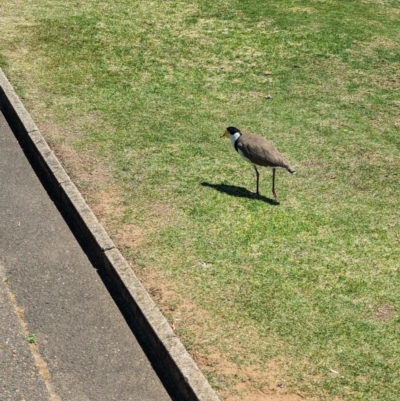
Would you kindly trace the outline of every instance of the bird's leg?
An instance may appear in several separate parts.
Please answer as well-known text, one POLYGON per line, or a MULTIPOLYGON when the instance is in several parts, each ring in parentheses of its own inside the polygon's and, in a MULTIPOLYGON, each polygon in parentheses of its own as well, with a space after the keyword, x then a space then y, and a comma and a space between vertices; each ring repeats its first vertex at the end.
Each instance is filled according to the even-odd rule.
POLYGON ((254 167, 256 174, 256 195, 259 195, 259 173, 255 165, 252 166, 254 167))
POLYGON ((273 170, 272 185, 272 192, 275 199, 277 199, 277 196, 275 190, 275 169, 275 168, 271 170, 273 170))

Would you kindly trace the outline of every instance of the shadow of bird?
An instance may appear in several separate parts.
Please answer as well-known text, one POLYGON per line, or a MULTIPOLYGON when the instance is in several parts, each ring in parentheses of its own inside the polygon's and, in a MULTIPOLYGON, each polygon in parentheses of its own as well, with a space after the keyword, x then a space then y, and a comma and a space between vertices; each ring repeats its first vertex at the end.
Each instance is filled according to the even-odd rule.
POLYGON ((227 194, 231 196, 243 198, 247 198, 261 201, 269 204, 275 206, 279 205, 279 202, 276 200, 268 198, 262 195, 257 195, 243 187, 233 186, 235 185, 218 184, 214 184, 206 182, 201 183, 202 186, 212 188, 217 191, 221 193, 227 194))

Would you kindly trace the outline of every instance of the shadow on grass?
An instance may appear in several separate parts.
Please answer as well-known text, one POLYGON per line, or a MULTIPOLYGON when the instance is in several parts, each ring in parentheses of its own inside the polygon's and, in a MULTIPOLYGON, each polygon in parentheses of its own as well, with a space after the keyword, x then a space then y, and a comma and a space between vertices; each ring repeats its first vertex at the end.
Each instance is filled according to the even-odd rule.
POLYGON ((231 185, 221 184, 214 184, 206 182, 202 182, 201 185, 203 186, 212 188, 222 193, 228 194, 228 195, 236 197, 247 198, 262 201, 271 205, 275 206, 279 205, 279 202, 273 199, 268 198, 262 195, 256 195, 245 188, 231 185))

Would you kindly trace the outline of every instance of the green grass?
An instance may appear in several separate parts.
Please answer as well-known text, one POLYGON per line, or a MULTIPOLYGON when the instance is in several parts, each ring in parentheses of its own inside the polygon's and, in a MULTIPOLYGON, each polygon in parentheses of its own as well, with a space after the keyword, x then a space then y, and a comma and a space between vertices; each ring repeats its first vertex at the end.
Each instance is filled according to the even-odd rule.
POLYGON ((36 344, 37 338, 36 340, 36 335, 34 334, 28 334, 27 337, 27 341, 31 344, 36 344))
MULTIPOLYGON (((20 16, 6 7, 12 1, 6 0, 0 10, 15 16, 14 35, 9 34, 0 45, 0 63, 27 101, 37 119, 63 125, 71 122, 73 134, 60 138, 82 155, 92 152, 112 170, 123 200, 117 224, 141 228, 145 240, 139 246, 123 250, 139 270, 154 271, 166 277, 183 299, 190 300, 218 323, 214 333, 197 332, 189 327, 177 328, 183 341, 193 353, 208 354, 207 343, 240 366, 249 363, 267 367, 270 360, 283 360, 288 391, 301 390, 303 394, 321 399, 368 400, 396 400, 400 391, 399 289, 400 246, 399 182, 400 174, 400 58, 399 1, 319 1, 167 1, 75 2, 45 1, 23 3, 20 16), (220 136, 228 124, 269 137, 297 169, 297 176, 277 172, 278 207, 246 195, 255 189, 254 172, 220 136)), ((219 372, 207 372, 223 396, 230 390, 219 372)), ((271 172, 261 171, 261 193, 270 198, 271 172)))

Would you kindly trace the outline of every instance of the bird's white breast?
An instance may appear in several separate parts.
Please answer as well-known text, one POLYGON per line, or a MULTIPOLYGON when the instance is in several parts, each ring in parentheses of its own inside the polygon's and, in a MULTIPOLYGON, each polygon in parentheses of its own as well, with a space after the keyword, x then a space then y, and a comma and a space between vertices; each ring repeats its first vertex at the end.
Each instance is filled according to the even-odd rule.
POLYGON ((234 133, 236 134, 230 135, 229 135, 232 146, 235 148, 235 144, 238 139, 239 138, 241 134, 238 132, 234 133))
MULTIPOLYGON (((232 146, 236 149, 235 146, 236 141, 238 140, 241 134, 237 132, 236 134, 230 135, 230 138, 232 146)), ((250 163, 252 163, 249 159, 244 156, 243 152, 239 149, 237 150, 239 154, 242 158, 250 163)))

